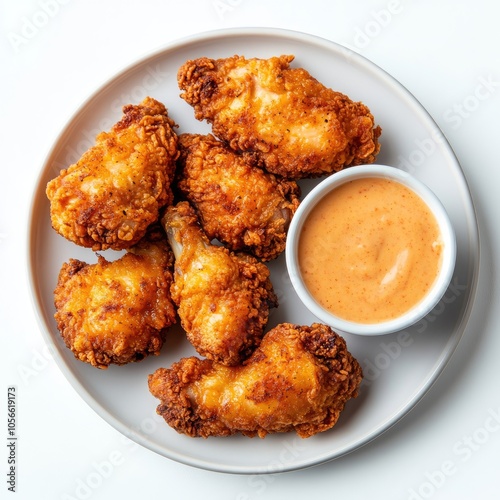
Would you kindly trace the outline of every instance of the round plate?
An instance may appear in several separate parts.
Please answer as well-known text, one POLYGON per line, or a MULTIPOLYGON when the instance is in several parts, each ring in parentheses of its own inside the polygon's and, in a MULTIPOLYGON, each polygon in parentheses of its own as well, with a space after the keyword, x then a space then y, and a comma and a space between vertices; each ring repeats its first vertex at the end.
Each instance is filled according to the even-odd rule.
MULTIPOLYGON (((44 336, 65 376, 88 404, 111 425, 136 442, 166 457, 190 465, 215 471, 241 473, 263 473, 292 470, 322 463, 352 451, 378 436, 405 415, 424 395, 441 372, 460 340, 470 313, 478 274, 479 247, 476 217, 469 190, 460 165, 438 127, 414 97, 395 80, 375 65, 344 47, 310 35, 274 29, 238 29, 204 33, 171 44, 127 68, 104 85, 81 106, 59 136, 40 174, 30 213, 28 263, 34 301, 44 336), (324 84, 366 104, 383 130, 378 162, 408 170, 432 189, 443 202, 455 227, 458 248, 456 268, 452 283, 441 302, 430 315, 410 329, 383 337, 367 338, 345 335, 348 347, 363 367, 365 376, 358 398, 349 401, 334 429, 307 439, 300 439, 294 434, 269 435, 264 439, 235 436, 223 438, 194 439, 176 433, 155 412, 158 401, 149 394, 147 376, 160 366, 168 367, 180 357, 195 354, 180 330, 172 330, 160 356, 125 366, 99 370, 77 360, 62 342, 54 321, 53 291, 61 264, 71 257, 95 263, 96 257, 92 251, 78 247, 56 234, 51 228, 45 188, 47 182, 72 163, 92 144, 97 133, 110 128, 121 116, 121 106, 130 103, 139 103, 147 94, 166 104, 170 115, 179 125, 179 132, 209 132, 210 126, 194 119, 192 108, 180 98, 176 78, 178 68, 187 60, 203 56, 223 58, 234 54, 263 58, 283 54, 295 54, 293 66, 303 67, 324 84)), ((310 324, 316 320, 299 301, 289 281, 283 255, 270 265, 274 287, 280 299, 280 306, 271 313, 269 328, 281 322, 310 324)), ((318 182, 309 180, 301 183, 304 195, 318 182)), ((112 252, 106 251, 104 255, 109 259, 112 252)))

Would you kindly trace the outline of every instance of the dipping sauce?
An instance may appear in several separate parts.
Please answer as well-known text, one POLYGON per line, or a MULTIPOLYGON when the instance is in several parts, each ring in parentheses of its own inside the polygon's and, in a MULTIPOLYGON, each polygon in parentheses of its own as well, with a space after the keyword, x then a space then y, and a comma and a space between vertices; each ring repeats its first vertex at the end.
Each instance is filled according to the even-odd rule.
POLYGON ((323 197, 310 213, 303 226, 299 241, 298 256, 300 271, 307 288, 320 305, 342 319, 360 323, 375 323, 393 319, 405 313, 423 299, 435 281, 441 265, 443 245, 437 221, 428 207, 416 193, 397 181, 374 177, 352 180, 338 187, 323 197))

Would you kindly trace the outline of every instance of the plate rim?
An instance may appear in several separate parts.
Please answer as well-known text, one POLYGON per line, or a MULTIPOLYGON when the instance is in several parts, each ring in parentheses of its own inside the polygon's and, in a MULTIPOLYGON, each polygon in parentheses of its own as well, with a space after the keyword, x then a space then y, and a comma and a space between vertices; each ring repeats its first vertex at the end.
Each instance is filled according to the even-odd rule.
POLYGON ((87 106, 101 93, 141 65, 162 55, 204 41, 234 37, 250 36, 255 37, 264 36, 305 42, 310 45, 318 45, 330 50, 339 51, 365 69, 385 78, 400 91, 421 117, 443 134, 443 145, 458 167, 464 187, 468 195, 473 219, 469 234, 469 248, 471 255, 469 259, 470 292, 464 305, 461 320, 446 343, 441 354, 417 394, 409 400, 400 411, 387 417, 384 421, 335 455, 322 455, 304 462, 288 464, 278 472, 287 472, 309 468, 340 458, 362 447, 381 436, 406 416, 427 394, 449 362, 462 338, 470 318, 477 290, 480 261, 480 242, 477 212, 469 183, 457 157, 447 138, 429 112, 407 88, 380 66, 348 47, 318 35, 290 29, 266 27, 242 27, 209 30, 177 38, 138 56, 121 70, 108 77, 70 113, 51 145, 32 186, 26 231, 26 242, 27 278, 32 306, 45 343, 50 347, 55 362, 73 389, 105 422, 136 443, 164 457, 186 465, 210 471, 239 474, 264 474, 277 472, 264 465, 240 465, 216 464, 201 458, 191 457, 170 449, 168 454, 149 438, 129 428, 93 397, 69 366, 51 335, 35 276, 36 248, 37 228, 32 225, 37 207, 40 203, 40 187, 50 161, 66 134, 70 133, 71 126, 84 113, 87 106))

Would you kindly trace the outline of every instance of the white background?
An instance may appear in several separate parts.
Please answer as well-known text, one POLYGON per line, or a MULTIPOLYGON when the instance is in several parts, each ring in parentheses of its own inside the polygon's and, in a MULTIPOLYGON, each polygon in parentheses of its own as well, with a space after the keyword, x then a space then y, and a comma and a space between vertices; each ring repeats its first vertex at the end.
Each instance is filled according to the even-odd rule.
POLYGON ((0 497, 25 499, 194 498, 243 500, 254 499, 350 498, 355 499, 438 499, 498 498, 500 487, 500 423, 500 400, 498 358, 500 351, 500 299, 495 256, 500 254, 499 201, 500 32, 495 0, 316 0, 279 2, 270 0, 85 0, 0 0, 1 109, 0 252, 0 319, 1 331, 0 440, 7 430, 7 386, 17 386, 18 422, 18 474, 15 494, 8 492, 6 477, 8 448, 0 445, 0 497), (239 26, 266 26, 292 29, 322 36, 359 52, 395 77, 417 97, 442 129, 457 154, 473 194, 481 236, 481 264, 478 291, 468 327, 452 359, 432 389, 409 415, 373 442, 347 456, 308 470, 268 476, 229 475, 200 470, 173 462, 129 441, 92 411, 68 383, 48 353, 33 312, 26 270, 27 211, 37 175, 51 146, 73 112, 101 84, 131 62, 173 40, 202 31, 239 26), (477 85, 483 86, 480 100, 476 96, 477 85), (114 463, 112 470, 103 463, 114 463))

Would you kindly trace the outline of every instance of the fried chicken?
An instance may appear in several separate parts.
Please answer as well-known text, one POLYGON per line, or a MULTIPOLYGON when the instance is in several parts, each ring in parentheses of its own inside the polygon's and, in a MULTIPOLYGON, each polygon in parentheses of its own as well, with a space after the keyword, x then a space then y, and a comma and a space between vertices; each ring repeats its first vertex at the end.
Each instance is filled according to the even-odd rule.
POLYGON ((109 248, 120 250, 134 245, 145 235, 148 226, 158 219, 159 209, 172 201, 173 197, 170 185, 172 181, 177 157, 177 136, 174 131, 175 124, 168 116, 165 105, 147 96, 141 104, 123 106, 124 117, 107 132, 102 132, 97 136, 95 145, 85 152, 78 162, 61 171, 59 176, 48 183, 46 192, 50 202, 50 215, 53 228, 64 237, 77 244, 97 251, 109 248))
POLYGON ((368 108, 360 102, 354 102, 345 95, 327 88, 302 68, 289 68, 294 56, 288 55, 266 59, 247 59, 237 55, 228 58, 215 60, 204 57, 188 61, 181 66, 178 73, 178 84, 182 92, 181 97, 194 108, 195 116, 198 120, 206 120, 211 123, 213 134, 225 141, 236 151, 244 152, 258 165, 264 167, 270 172, 294 179, 319 176, 337 171, 347 166, 373 163, 380 148, 378 138, 381 132, 368 108))
POLYGON ((201 228, 194 209, 185 201, 173 206, 168 207, 162 221, 175 256, 174 284, 171 289, 172 297, 178 308, 178 315, 189 340, 198 352, 202 355, 227 365, 237 365, 250 354, 260 342, 269 314, 269 308, 278 304, 269 277, 270 273, 266 266, 250 255, 232 253, 228 249, 211 244, 201 228))
POLYGON ((242 157, 211 135, 182 134, 179 141, 180 155, 179 181, 177 185, 182 194, 194 205, 200 217, 200 221, 209 239, 217 238, 233 251, 246 251, 266 261, 276 258, 285 248, 288 226, 299 204, 300 189, 295 181, 284 180, 251 165, 242 157))
POLYGON ((163 417, 169 425, 179 432, 194 437, 226 436, 239 432, 250 437, 256 436, 264 437, 269 433, 295 431, 299 436, 304 438, 329 429, 335 425, 347 401, 356 396, 362 377, 360 365, 347 350, 344 339, 323 324, 314 324, 310 327, 284 323, 277 326, 265 335, 260 346, 242 366, 227 367, 209 360, 202 360, 195 357, 185 358, 173 364, 170 369, 160 368, 148 378, 150 393, 161 401, 156 412, 163 417))
POLYGON ((96 264, 90 264, 74 259, 62 265, 54 295, 56 311, 55 316, 58 328, 68 348, 72 350, 75 357, 98 368, 106 368, 111 364, 121 365, 140 360, 149 355, 159 353, 165 339, 167 329, 176 322, 175 307, 170 296, 170 289, 173 279, 172 272, 173 256, 162 228, 158 226, 157 230, 151 229, 143 240, 116 261, 110 262, 100 255, 96 264))

